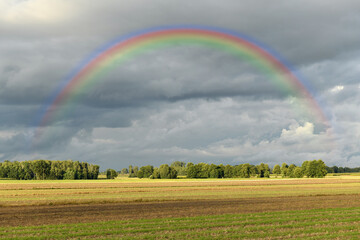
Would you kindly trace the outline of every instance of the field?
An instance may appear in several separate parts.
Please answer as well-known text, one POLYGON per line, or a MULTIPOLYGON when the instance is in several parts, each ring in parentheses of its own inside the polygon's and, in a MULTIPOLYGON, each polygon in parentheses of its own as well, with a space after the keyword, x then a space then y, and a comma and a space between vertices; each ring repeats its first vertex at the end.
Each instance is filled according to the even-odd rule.
POLYGON ((122 178, 114 180, 101 179, 97 180, 30 181, 0 180, 0 237, 4 239, 14 238, 19 239, 61 239, 65 238, 120 239, 208 239, 212 238, 225 239, 360 239, 360 176, 353 175, 330 176, 323 179, 288 179, 274 178, 265 180, 259 179, 186 179, 164 180, 134 179, 122 178))

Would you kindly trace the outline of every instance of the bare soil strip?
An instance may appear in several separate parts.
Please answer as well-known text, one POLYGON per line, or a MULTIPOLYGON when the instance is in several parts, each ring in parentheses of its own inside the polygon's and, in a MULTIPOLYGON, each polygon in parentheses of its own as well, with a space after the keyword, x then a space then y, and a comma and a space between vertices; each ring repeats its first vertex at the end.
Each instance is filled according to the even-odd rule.
POLYGON ((121 203, 92 204, 72 205, 42 206, 26 206, 4 207, 0 207, 0 226, 24 226, 69 223, 92 222, 115 220, 127 220, 145 218, 150 219, 154 218, 175 217, 185 217, 205 215, 266 212, 292 210, 298 210, 328 208, 355 207, 360 207, 360 194, 353 194, 349 195, 304 196, 290 197, 252 198, 237 199, 195 200, 160 202, 143 202, 121 203))

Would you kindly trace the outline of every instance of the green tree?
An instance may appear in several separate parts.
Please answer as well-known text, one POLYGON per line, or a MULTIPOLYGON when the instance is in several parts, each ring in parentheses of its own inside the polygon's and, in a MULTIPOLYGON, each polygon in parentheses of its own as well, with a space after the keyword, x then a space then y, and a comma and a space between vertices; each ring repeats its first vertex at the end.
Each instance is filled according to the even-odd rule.
POLYGON ((187 178, 197 178, 198 170, 196 166, 192 163, 188 163, 186 168, 187 176, 186 174, 187 178))
POLYGON ((140 178, 144 178, 144 172, 140 169, 137 174, 137 177, 140 178))
POLYGON ((250 177, 252 173, 252 168, 250 164, 248 163, 244 164, 241 165, 240 173, 240 177, 243 178, 250 178, 250 177))
POLYGON ((179 177, 180 176, 186 176, 187 172, 186 174, 186 163, 184 162, 178 161, 173 162, 170 166, 171 167, 173 167, 177 172, 179 177))
POLYGON ((75 171, 75 179, 83 179, 83 174, 82 167, 79 161, 75 161, 74 163, 73 161, 73 168, 75 171))
POLYGON ((88 167, 88 163, 83 162, 81 163, 82 173, 82 179, 89 179, 88 167))
POLYGON ((123 168, 121 171, 121 175, 122 173, 124 175, 129 173, 128 169, 127 168, 123 168))
POLYGON ((138 172, 139 170, 138 166, 134 166, 134 168, 131 164, 129 167, 129 176, 130 178, 137 177, 138 172))
POLYGON ((98 178, 100 166, 98 165, 90 165, 89 168, 89 176, 92 176, 89 178, 93 179, 97 179, 98 178))
POLYGON ((302 164, 301 168, 304 176, 308 176, 308 168, 309 170, 308 166, 310 162, 311 161, 304 161, 302 164))
POLYGON ((31 162, 25 161, 26 162, 22 162, 22 167, 24 171, 24 178, 25 180, 29 180, 34 179, 34 175, 35 176, 32 170, 31 169, 31 162))
POLYGON ((259 179, 260 178, 268 177, 267 178, 270 176, 270 170, 268 164, 261 163, 261 164, 256 166, 257 171, 259 179))
POLYGON ((118 173, 113 169, 107 169, 106 171, 106 175, 107 179, 115 179, 118 175, 118 173))
POLYGON ((308 177, 313 178, 321 178, 327 175, 326 167, 325 163, 321 160, 314 160, 312 161, 308 161, 308 163, 306 165, 305 175, 308 177))
POLYGON ((197 178, 208 178, 210 174, 210 165, 209 165, 205 163, 198 163, 196 166, 198 171, 197 176, 197 178))
POLYGON ((18 179, 22 179, 23 174, 22 169, 19 162, 15 161, 13 162, 9 165, 9 169, 8 176, 10 178, 18 179))
POLYGON ((153 174, 149 177, 152 179, 160 179, 161 178, 160 175, 159 168, 154 168, 153 174))
POLYGON ((140 178, 148 178, 153 174, 154 168, 153 166, 149 165, 145 166, 142 166, 138 172, 137 176, 140 178))
POLYGON ((296 167, 296 165, 292 164, 288 167, 287 174, 287 176, 291 178, 295 178, 294 171, 296 167))
POLYGON ((288 165, 285 163, 283 163, 281 167, 281 171, 282 177, 287 177, 288 175, 288 165))
POLYGON ((6 160, 2 163, 1 162, 0 169, 0 178, 7 178, 8 176, 8 174, 10 170, 9 166, 11 163, 10 161, 6 160))
POLYGON ((172 179, 177 178, 177 173, 175 169, 171 167, 170 167, 166 164, 164 164, 160 166, 159 169, 160 178, 163 179, 172 179))
POLYGON ((212 178, 223 178, 224 176, 224 171, 222 167, 220 166, 214 165, 216 164, 211 164, 209 168, 209 177, 212 178))
POLYGON ((6 161, 0 164, 0 175, 4 177, 8 177, 18 179, 24 179, 28 180, 33 179, 75 179, 79 178, 83 179, 92 178, 97 178, 98 174, 99 166, 86 163, 73 162, 72 160, 63 161, 37 160, 31 161, 24 161, 20 162, 16 161, 12 162, 6 161))
POLYGON ((134 166, 133 171, 133 172, 135 176, 136 177, 139 170, 139 167, 138 166, 134 166))
POLYGON ((273 174, 277 175, 276 176, 276 177, 281 174, 281 169, 279 164, 276 164, 273 169, 273 174))
POLYGON ((63 177, 63 179, 68 179, 72 180, 76 179, 76 171, 74 169, 68 168, 70 169, 67 169, 63 177))
POLYGON ((339 168, 337 166, 333 166, 332 169, 333 174, 334 173, 338 173, 339 168))
POLYGON ((49 161, 41 160, 35 160, 33 164, 33 170, 35 174, 37 180, 38 179, 46 179, 50 174, 51 166, 49 161))
POLYGON ((301 167, 296 167, 293 172, 293 176, 296 178, 303 178, 303 172, 301 167))
POLYGON ((228 166, 227 164, 224 168, 224 178, 230 178, 234 177, 234 167, 228 164, 228 166))

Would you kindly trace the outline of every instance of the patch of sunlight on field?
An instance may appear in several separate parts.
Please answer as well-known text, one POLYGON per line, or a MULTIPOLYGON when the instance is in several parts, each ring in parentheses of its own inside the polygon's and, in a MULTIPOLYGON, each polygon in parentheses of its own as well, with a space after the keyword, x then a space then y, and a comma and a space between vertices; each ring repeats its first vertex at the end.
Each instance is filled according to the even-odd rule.
POLYGON ((204 199, 232 199, 255 198, 298 196, 334 195, 347 194, 360 194, 360 179, 357 175, 350 178, 341 176, 342 177, 319 179, 248 179, 244 181, 243 179, 182 179, 160 180, 129 178, 120 178, 112 180, 10 180, 0 180, 0 205, 4 206, 15 205, 38 205, 82 203, 101 202, 125 202, 148 201, 164 201, 204 199))
MULTIPOLYGON (((214 182, 248 181, 281 181, 285 180, 290 181, 296 181, 300 180, 305 181, 312 181, 315 179, 309 178, 283 178, 280 176, 271 175, 271 177, 267 179, 265 178, 224 178, 220 179, 214 178, 192 179, 181 177, 177 179, 153 179, 145 178, 141 179, 137 178, 130 178, 122 176, 118 177, 115 179, 106 179, 105 176, 99 175, 99 179, 75 180, 25 180, 3 179, 0 178, 0 184, 23 183, 33 184, 44 183, 50 184, 51 183, 60 183, 58 182, 67 183, 90 183, 94 182, 109 183, 119 182, 136 183, 173 182, 214 182)), ((328 174, 325 179, 360 179, 360 173, 342 173, 340 174, 328 174)))

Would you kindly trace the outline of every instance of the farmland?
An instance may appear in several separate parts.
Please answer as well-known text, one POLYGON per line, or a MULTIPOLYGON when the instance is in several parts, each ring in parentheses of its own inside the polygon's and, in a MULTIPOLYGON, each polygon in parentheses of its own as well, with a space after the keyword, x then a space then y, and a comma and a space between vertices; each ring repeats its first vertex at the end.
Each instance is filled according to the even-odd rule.
POLYGON ((262 239, 305 238, 322 239, 327 238, 358 239, 360 224, 360 177, 355 175, 347 176, 332 176, 322 179, 289 179, 273 178, 265 180, 255 179, 186 179, 158 180, 121 178, 113 180, 50 180, 34 181, 0 180, 0 225, 3 238, 64 238, 120 238, 128 239, 161 238, 179 239, 190 238, 223 238, 225 233, 228 238, 258 238, 262 239))

